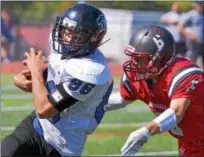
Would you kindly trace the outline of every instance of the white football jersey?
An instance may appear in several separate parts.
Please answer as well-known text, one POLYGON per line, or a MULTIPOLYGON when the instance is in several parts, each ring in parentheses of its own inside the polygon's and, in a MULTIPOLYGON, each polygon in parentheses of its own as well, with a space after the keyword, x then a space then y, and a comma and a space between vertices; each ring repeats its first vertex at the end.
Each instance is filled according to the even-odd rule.
MULTIPOLYGON (((52 52, 49 57, 49 61, 47 81, 47 87, 51 94, 54 90, 56 84, 63 83, 64 88, 68 94, 78 100, 75 104, 66 109, 60 113, 50 118, 46 119, 39 119, 43 132, 44 139, 57 150, 60 154, 64 156, 73 155, 80 155, 83 151, 87 135, 93 133, 102 119, 104 112, 104 106, 107 102, 109 97, 112 90, 112 79, 111 72, 101 51, 97 49, 96 52, 88 56, 79 58, 61 59, 62 55, 52 52)), ((56 95, 55 99, 61 99, 56 95)))

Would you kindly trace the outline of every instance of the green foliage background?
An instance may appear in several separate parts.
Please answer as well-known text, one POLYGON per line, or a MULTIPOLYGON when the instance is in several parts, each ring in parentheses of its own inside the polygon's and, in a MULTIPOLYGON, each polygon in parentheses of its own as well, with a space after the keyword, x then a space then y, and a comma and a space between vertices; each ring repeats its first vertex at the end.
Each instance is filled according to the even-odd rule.
MULTIPOLYGON (((51 2, 46 1, 42 2, 36 1, 2 1, 2 7, 0 8, 8 8, 13 16, 14 18, 32 20, 49 20, 51 19, 53 14, 59 14, 61 13, 69 7, 77 2, 78 1, 49 1, 51 2)), ((173 2, 174 1, 86 1, 98 7, 105 8, 125 9, 130 10, 144 10, 165 11, 169 11, 173 2)), ((182 12, 183 11, 187 11, 192 8, 191 7, 191 3, 189 0, 188 2, 182 1, 178 1, 179 5, 180 4, 182 12)))

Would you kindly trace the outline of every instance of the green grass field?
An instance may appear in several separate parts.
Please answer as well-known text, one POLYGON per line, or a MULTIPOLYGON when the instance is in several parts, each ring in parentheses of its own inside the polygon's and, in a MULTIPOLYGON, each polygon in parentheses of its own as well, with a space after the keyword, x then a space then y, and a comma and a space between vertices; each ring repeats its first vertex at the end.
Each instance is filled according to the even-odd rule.
MULTIPOLYGON (((99 127, 93 135, 89 136, 85 147, 83 155, 85 156, 96 155, 113 155, 120 154, 120 149, 123 145, 126 140, 129 133, 140 127, 145 123, 153 119, 154 116, 145 105, 141 102, 138 101, 130 105, 125 108, 110 112, 106 113, 104 118, 102 122, 99 127)), ((12 130, 25 116, 31 112, 33 108, 32 103, 32 94, 22 92, 14 87, 12 79, 14 75, 8 74, 3 74, 1 77, 1 90, 2 88, 1 97, 1 139, 8 135, 12 130)), ((143 156, 160 155, 177 155, 177 141, 173 138, 167 133, 155 136, 152 136, 137 155, 143 156)), ((117 86, 120 78, 115 78, 115 86, 117 86)))

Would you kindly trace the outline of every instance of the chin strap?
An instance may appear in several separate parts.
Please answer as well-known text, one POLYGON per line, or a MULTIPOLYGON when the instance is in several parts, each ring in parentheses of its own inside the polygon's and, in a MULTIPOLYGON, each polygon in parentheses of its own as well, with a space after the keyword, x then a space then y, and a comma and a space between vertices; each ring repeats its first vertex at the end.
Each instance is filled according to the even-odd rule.
POLYGON ((165 69, 175 60, 175 56, 174 56, 168 61, 167 62, 163 67, 163 68, 160 69, 158 73, 159 76, 164 70, 165 69))

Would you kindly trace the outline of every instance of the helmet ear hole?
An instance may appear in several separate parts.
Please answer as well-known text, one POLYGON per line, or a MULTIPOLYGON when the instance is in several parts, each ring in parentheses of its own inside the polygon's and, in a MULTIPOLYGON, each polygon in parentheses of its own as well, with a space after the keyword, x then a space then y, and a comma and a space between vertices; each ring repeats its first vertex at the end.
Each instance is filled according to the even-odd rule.
POLYGON ((149 33, 149 31, 147 31, 144 36, 147 36, 149 33))

